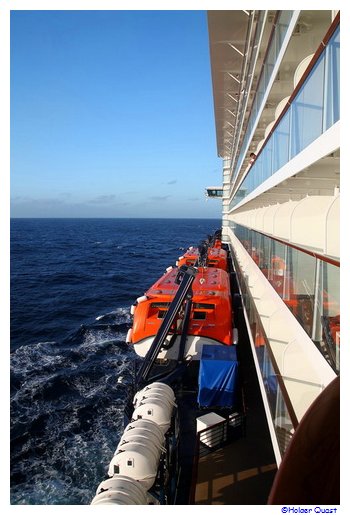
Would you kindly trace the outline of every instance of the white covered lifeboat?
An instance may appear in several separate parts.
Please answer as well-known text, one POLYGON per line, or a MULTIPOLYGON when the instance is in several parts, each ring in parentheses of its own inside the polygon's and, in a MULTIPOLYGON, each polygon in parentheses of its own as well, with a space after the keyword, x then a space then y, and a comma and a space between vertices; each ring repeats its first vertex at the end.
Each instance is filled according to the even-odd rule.
POLYGON ((101 483, 91 504, 155 504, 149 501, 149 495, 147 491, 154 485, 157 475, 161 456, 164 451, 164 436, 171 424, 172 415, 175 404, 175 395, 171 387, 161 382, 154 382, 136 393, 134 400, 135 409, 131 417, 131 421, 126 427, 111 461, 108 470, 109 479, 101 483))
POLYGON ((120 476, 115 476, 100 483, 96 491, 96 494, 91 503, 91 505, 106 505, 110 504, 115 505, 143 505, 148 504, 147 491, 144 486, 142 486, 140 482, 128 476, 118 475, 120 476))

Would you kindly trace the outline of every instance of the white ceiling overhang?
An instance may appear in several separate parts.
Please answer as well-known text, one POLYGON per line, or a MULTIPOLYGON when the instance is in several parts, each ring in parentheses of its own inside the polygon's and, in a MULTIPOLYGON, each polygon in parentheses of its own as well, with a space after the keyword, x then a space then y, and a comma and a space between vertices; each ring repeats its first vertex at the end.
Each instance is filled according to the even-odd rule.
POLYGON ((232 140, 241 88, 242 73, 247 35, 252 11, 233 11, 208 11, 208 20, 211 68, 213 88, 214 106, 216 125, 217 148, 218 156, 224 158, 230 156, 232 144, 232 140))

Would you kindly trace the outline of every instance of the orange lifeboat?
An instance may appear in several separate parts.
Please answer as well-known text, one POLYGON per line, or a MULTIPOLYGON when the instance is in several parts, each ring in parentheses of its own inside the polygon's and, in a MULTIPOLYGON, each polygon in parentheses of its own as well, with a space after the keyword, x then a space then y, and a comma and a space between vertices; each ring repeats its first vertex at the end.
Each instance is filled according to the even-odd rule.
MULTIPOLYGON (((208 267, 220 268, 221 269, 227 271, 227 253, 224 249, 217 247, 209 247, 207 254, 207 261, 206 263, 208 267)), ((199 257, 199 249, 195 247, 190 247, 183 256, 179 257, 177 264, 179 267, 183 265, 192 266, 196 263, 199 257)))
MULTIPOLYGON (((190 356, 195 359, 199 359, 202 345, 207 343, 233 345, 233 321, 231 303, 229 276, 227 272, 219 268, 199 268, 199 269, 192 285, 192 304, 185 352, 185 356, 190 356)), ((179 269, 175 268, 166 272, 137 302, 131 310, 134 316, 133 326, 128 336, 128 342, 134 345, 135 352, 142 357, 146 355, 179 286, 175 281, 179 269)), ((171 329, 159 358, 177 359, 178 349, 183 319, 183 314, 180 310, 171 329)))
POLYGON ((220 238, 216 238, 214 242, 214 243, 213 247, 221 249, 222 247, 222 243, 220 238))

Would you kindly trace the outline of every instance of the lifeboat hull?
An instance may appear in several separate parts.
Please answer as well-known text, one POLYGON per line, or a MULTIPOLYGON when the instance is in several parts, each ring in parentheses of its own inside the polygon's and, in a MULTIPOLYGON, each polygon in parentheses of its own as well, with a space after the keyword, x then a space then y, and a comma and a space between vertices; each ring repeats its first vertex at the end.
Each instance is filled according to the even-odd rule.
MULTIPOLYGON (((227 271, 228 267, 227 262, 227 252, 223 249, 216 247, 211 247, 208 249, 207 260, 207 266, 221 269, 227 271)), ((177 264, 179 267, 183 265, 192 266, 195 264, 199 257, 199 252, 198 248, 192 248, 194 247, 188 249, 184 255, 179 257, 177 264)))
MULTIPOLYGON (((186 359, 200 360, 201 356, 203 344, 204 345, 222 346, 222 343, 205 337, 189 335, 187 338, 184 355, 185 360, 186 359)), ((180 336, 177 336, 175 341, 170 348, 161 350, 158 356, 158 359, 163 360, 177 360, 179 351, 180 336)), ((136 354, 141 357, 145 357, 153 341, 154 337, 149 337, 133 345, 136 354)), ((170 344, 171 335, 167 337, 166 343, 170 344)), ((232 341, 232 345, 238 342, 232 341)))
MULTIPOLYGON (((214 268, 199 269, 193 285, 192 307, 188 326, 185 356, 196 358, 200 355, 203 344, 223 345, 233 345, 233 321, 230 292, 229 276, 225 270, 214 268)), ((144 357, 160 327, 172 300, 179 286, 176 282, 177 268, 168 271, 141 297, 132 310, 134 316, 132 329, 128 334, 127 341, 134 345, 135 351, 139 356, 144 357)), ((172 326, 164 346, 158 357, 162 359, 178 359, 180 337, 183 320, 183 312, 180 312, 172 326)))

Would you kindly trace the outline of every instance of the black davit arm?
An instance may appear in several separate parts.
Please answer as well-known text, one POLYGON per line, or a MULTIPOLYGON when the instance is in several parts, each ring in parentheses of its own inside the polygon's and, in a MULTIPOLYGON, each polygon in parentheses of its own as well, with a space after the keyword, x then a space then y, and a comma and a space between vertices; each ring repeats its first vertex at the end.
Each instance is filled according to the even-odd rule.
POLYGON ((137 383, 146 382, 153 364, 157 357, 173 323, 189 291, 197 273, 197 269, 183 265, 179 270, 176 281, 180 285, 157 333, 141 367, 137 379, 137 383))
POLYGON ((187 335, 189 326, 191 309, 192 305, 192 289, 190 289, 186 298, 185 310, 184 314, 183 323, 180 341, 179 347, 178 362, 178 363, 182 363, 184 358, 186 341, 187 339, 187 335))

